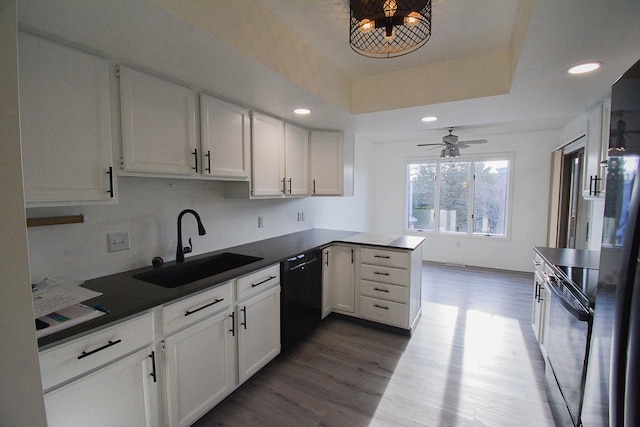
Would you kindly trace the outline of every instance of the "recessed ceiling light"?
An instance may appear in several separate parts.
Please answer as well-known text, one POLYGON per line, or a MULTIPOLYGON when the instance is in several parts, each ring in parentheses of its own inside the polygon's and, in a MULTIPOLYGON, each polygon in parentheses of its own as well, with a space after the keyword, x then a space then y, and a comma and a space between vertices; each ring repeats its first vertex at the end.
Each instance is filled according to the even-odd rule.
POLYGON ((570 68, 568 71, 571 74, 581 74, 588 73, 594 71, 600 67, 602 63, 600 62, 586 62, 588 63, 584 63, 576 65, 570 68))
POLYGON ((311 113, 311 110, 310 110, 306 108, 298 108, 294 110, 294 113, 298 115, 307 115, 311 113))
POLYGON ((439 118, 435 116, 428 116, 421 118, 422 123, 423 122, 432 122, 437 120, 439 118))

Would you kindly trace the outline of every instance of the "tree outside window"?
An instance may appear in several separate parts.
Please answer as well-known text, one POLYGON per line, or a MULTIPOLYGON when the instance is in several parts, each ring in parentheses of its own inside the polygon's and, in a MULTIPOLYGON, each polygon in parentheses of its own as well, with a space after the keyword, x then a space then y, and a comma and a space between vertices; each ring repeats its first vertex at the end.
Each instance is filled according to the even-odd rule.
POLYGON ((437 160, 413 161, 408 162, 408 229, 441 233, 470 234, 490 236, 506 236, 511 159, 505 157, 493 159, 437 160))

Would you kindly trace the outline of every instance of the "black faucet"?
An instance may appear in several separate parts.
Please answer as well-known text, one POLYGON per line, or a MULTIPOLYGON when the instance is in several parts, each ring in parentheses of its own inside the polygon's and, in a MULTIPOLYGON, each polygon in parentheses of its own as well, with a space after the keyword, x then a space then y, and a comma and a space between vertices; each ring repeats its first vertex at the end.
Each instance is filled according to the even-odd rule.
POLYGON ((187 213, 191 213, 195 218, 197 222, 198 228, 198 234, 201 236, 206 234, 206 231, 198 214, 198 213, 191 209, 186 209, 181 211, 177 219, 177 240, 178 238, 176 253, 176 258, 175 262, 180 263, 184 261, 184 254, 192 252, 192 247, 191 238, 189 238, 189 247, 183 247, 182 240, 182 230, 181 221, 183 216, 187 213))

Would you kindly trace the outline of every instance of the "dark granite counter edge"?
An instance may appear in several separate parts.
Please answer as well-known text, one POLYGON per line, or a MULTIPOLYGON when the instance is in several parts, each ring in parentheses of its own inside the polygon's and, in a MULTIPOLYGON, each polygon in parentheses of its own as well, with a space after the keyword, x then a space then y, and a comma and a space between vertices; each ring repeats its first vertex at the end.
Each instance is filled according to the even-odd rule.
MULTIPOLYGON (((85 301, 86 305, 92 306, 97 304, 109 310, 109 313, 76 326, 39 338, 37 343, 42 350, 109 326, 114 323, 142 313, 152 308, 178 300, 280 262, 296 254, 318 248, 323 248, 333 243, 344 242, 358 232, 335 230, 311 229, 236 246, 187 258, 186 262, 228 252, 257 257, 262 260, 241 267, 172 289, 166 288, 135 279, 131 276, 153 270, 151 266, 88 280, 81 286, 103 293, 101 296, 85 301)), ((400 239, 387 245, 357 243, 357 245, 413 250, 420 246, 424 239, 400 239)), ((165 263, 165 266, 175 265, 174 261, 165 263)))

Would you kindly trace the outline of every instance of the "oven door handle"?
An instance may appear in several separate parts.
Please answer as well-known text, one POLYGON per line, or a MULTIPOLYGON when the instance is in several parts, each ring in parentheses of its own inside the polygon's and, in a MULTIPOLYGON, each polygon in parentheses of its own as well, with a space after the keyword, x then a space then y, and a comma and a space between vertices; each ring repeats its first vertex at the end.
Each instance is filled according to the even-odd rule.
POLYGON ((579 321, 592 321, 592 315, 589 309, 583 306, 577 299, 573 300, 573 301, 557 288, 559 287, 558 283, 554 279, 553 281, 547 276, 546 280, 545 280, 550 289, 553 291, 553 296, 558 298, 558 300, 569 313, 579 321))

